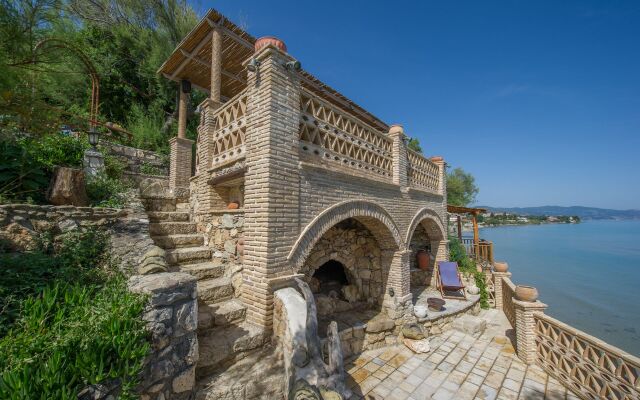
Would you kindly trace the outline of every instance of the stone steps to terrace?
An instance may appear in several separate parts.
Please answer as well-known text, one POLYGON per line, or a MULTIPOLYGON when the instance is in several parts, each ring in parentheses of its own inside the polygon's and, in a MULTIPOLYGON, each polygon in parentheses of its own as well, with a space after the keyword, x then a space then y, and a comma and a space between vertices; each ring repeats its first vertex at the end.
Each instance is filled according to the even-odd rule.
POLYGON ((175 234, 177 235, 155 236, 154 241, 156 245, 165 249, 170 249, 187 247, 200 246, 204 246, 204 237, 200 234, 175 234))
POLYGON ((196 247, 186 247, 170 249, 166 249, 166 260, 169 265, 181 265, 201 263, 211 261, 212 255, 212 250, 206 246, 200 246, 196 247))

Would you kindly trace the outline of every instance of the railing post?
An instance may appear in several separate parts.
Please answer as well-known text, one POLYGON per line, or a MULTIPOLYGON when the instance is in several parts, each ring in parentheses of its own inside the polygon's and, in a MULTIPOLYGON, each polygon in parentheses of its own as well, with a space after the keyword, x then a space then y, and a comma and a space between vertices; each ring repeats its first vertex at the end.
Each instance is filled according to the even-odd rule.
POLYGON ((408 180, 407 173, 409 165, 407 155, 406 137, 404 133, 402 125, 396 124, 390 126, 388 134, 393 140, 392 150, 393 162, 393 183, 399 185, 404 188, 408 186, 408 180))
POLYGON ((515 328, 516 332, 516 349, 518 357, 527 364, 531 364, 535 363, 537 357, 536 338, 536 325, 534 315, 536 313, 543 313, 548 306, 540 301, 530 302, 526 302, 513 299, 516 317, 515 315, 516 324, 515 328))
POLYGON ((493 277, 494 287, 494 292, 495 308, 501 310, 503 309, 503 278, 509 278, 512 274, 509 272, 495 272, 492 273, 493 277))

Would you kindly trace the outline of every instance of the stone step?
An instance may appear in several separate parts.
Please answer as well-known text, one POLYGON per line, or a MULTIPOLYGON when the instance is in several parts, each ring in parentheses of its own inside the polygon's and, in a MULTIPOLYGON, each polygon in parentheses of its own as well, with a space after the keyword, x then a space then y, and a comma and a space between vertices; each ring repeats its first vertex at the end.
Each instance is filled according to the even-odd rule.
POLYGON ((184 265, 178 267, 180 272, 188 273, 193 276, 200 280, 219 278, 223 275, 225 271, 225 267, 222 265, 217 265, 210 262, 201 263, 184 265))
POLYGON ((155 212, 153 211, 165 212, 176 211, 176 199, 156 198, 141 198, 142 202, 148 212, 155 212))
POLYGON ((190 219, 190 215, 188 212, 168 211, 149 211, 148 214, 150 222, 170 221, 173 222, 188 222, 190 219))
POLYGON ((179 234, 177 235, 154 236, 153 240, 156 245, 164 249, 169 249, 189 247, 195 247, 204 245, 204 237, 200 234, 179 234))
POLYGON ((191 208, 190 203, 186 202, 178 202, 176 205, 176 210, 178 211, 185 212, 189 212, 191 208))
POLYGON ((188 234, 192 234, 196 233, 196 224, 189 222, 161 222, 157 223, 149 223, 149 231, 151 235, 163 235, 188 234))
POLYGON ((196 374, 199 378, 209 376, 217 370, 226 366, 237 359, 241 358, 249 351, 257 349, 269 341, 269 335, 265 330, 255 326, 245 321, 240 324, 223 327, 215 328, 204 333, 198 335, 199 355, 199 359, 196 374))
POLYGON ((209 303, 216 303, 230 299, 233 295, 233 287, 231 283, 231 279, 228 277, 221 277, 218 278, 197 281, 198 298, 200 302, 209 303))
POLYGON ((223 326, 227 326, 231 324, 238 324, 244 320, 246 312, 246 305, 245 307, 239 299, 231 299, 219 303, 209 304, 204 303, 199 304, 198 323, 198 332, 204 332, 214 327, 223 326))
POLYGON ((211 259, 211 248, 202 246, 203 247, 192 247, 169 249, 166 252, 166 259, 168 264, 173 265, 178 265, 195 264, 210 261, 211 259))

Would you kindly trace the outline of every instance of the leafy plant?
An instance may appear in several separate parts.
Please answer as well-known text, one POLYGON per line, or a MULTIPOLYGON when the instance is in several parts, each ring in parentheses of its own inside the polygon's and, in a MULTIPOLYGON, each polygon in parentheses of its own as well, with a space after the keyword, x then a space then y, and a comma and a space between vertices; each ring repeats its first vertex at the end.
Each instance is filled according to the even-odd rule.
POLYGON ((149 349, 148 339, 141 316, 146 298, 128 291, 125 278, 108 264, 107 237, 100 231, 71 232, 45 250, 54 254, 45 254, 42 249, 35 252, 6 256, 1 261, 4 267, 9 259, 8 273, 0 277, 0 289, 5 293, 15 293, 18 298, 9 308, 18 314, 13 322, 2 321, 2 328, 8 327, 0 335, 0 399, 64 399, 75 398, 80 389, 88 385, 117 379, 121 385, 120 399, 134 399, 133 389, 137 383, 144 359, 149 349))
POLYGON ((473 260, 467 255, 466 250, 460 241, 454 237, 449 237, 449 256, 451 261, 456 261, 461 272, 468 276, 473 276, 476 284, 480 291, 480 302, 481 308, 485 309, 489 308, 487 287, 486 286, 485 277, 483 272, 478 272, 475 261, 473 260))
POLYGON ((125 192, 130 188, 125 182, 120 179, 110 177, 104 172, 94 177, 87 178, 86 190, 92 206, 99 207, 122 208, 125 204, 125 192))
POLYGON ((143 162, 140 167, 140 171, 142 174, 153 175, 162 175, 163 173, 162 169, 155 165, 149 163, 143 162))
POLYGON ((28 141, 26 144, 34 158, 50 171, 56 166, 72 167, 77 168, 82 166, 84 152, 89 146, 87 142, 74 136, 56 133, 44 135, 37 139, 28 141))
POLYGON ((6 139, 0 140, 0 202, 7 202, 34 199, 37 201, 44 201, 44 194, 49 181, 49 177, 43 164, 30 153, 25 145, 21 141, 6 139))

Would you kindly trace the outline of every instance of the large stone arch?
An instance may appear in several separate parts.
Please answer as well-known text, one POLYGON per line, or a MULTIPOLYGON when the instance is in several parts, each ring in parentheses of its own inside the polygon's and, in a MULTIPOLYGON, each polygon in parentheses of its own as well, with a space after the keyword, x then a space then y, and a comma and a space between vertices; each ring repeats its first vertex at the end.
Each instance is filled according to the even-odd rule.
POLYGON ((358 200, 348 200, 336 204, 325 210, 317 216, 307 225, 294 245, 288 256, 289 265, 297 271, 301 268, 310 252, 318 240, 332 227, 341 221, 352 218, 363 224, 376 238, 382 250, 396 251, 405 248, 400 232, 389 213, 381 206, 373 202, 358 200))

